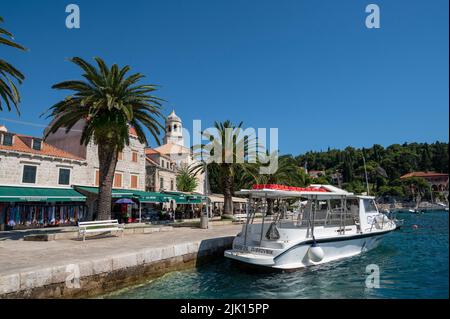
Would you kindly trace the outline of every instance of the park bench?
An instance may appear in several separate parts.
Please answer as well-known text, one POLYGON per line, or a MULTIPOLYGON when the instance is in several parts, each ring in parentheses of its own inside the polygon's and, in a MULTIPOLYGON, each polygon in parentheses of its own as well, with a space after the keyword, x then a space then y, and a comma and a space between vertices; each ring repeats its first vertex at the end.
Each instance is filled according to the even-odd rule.
POLYGON ((86 234, 91 233, 101 233, 106 232, 121 231, 121 235, 123 236, 124 226, 123 224, 119 224, 117 220, 103 220, 101 221, 79 222, 78 225, 78 230, 79 232, 78 237, 83 236, 83 241, 85 241, 85 238, 86 234))

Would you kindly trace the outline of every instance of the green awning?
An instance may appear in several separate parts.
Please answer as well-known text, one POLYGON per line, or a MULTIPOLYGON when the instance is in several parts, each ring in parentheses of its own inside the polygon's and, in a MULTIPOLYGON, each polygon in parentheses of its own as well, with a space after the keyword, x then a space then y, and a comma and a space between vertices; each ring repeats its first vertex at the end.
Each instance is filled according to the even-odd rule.
MULTIPOLYGON (((155 192, 149 192, 137 190, 125 189, 112 189, 112 198, 131 198, 139 200, 142 203, 158 203, 167 202, 168 200, 163 194, 155 192)), ((75 188, 81 191, 98 194, 98 187, 79 186, 75 186, 75 188)))
POLYGON ((201 204, 204 196, 196 194, 189 194, 178 192, 164 192, 163 194, 174 199, 177 204, 201 204))
POLYGON ((169 200, 163 194, 156 192, 137 191, 133 191, 133 194, 138 198, 141 203, 159 203, 168 202, 169 200))
POLYGON ((40 188, 30 187, 8 186, 0 186, 0 202, 84 202, 86 199, 86 197, 78 192, 71 188, 40 188))

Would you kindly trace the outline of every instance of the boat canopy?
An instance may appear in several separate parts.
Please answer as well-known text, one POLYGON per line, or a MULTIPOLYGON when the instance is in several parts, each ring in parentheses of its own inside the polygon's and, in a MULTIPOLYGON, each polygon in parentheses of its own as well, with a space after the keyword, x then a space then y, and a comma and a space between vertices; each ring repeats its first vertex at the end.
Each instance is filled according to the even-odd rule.
POLYGON ((71 188, 56 188, 34 187, 6 186, 0 186, 0 202, 85 202, 86 198, 84 195, 71 188))
POLYGON ((285 187, 287 186, 268 184, 270 185, 255 185, 253 189, 237 191, 236 194, 239 195, 255 198, 270 198, 277 199, 300 198, 316 198, 321 200, 334 199, 339 199, 345 197, 357 197, 356 195, 331 185, 313 184, 305 188, 301 188, 285 187))

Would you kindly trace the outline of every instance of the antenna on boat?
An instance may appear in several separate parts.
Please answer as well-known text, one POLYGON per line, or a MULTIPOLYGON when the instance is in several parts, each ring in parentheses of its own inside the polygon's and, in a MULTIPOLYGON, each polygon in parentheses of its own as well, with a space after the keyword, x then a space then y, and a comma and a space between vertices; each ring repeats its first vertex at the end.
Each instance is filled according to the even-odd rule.
POLYGON ((370 195, 369 192, 369 187, 368 178, 366 164, 364 153, 364 151, 362 151, 363 164, 364 164, 365 177, 366 181, 367 193, 368 197, 370 195))

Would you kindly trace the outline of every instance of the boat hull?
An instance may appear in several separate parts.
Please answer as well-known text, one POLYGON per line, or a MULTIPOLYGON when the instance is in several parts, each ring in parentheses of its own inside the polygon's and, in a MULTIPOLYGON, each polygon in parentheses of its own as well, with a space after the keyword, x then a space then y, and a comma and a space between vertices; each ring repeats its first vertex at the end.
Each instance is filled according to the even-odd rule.
POLYGON ((353 236, 346 238, 340 238, 320 239, 316 240, 317 245, 323 252, 323 258, 319 261, 313 261, 309 252, 312 245, 312 241, 305 241, 286 249, 274 256, 251 253, 232 249, 225 252, 226 257, 245 263, 261 267, 268 267, 283 270, 295 269, 322 264, 333 261, 354 256, 377 247, 382 239, 382 237, 391 231, 389 231, 353 236))

